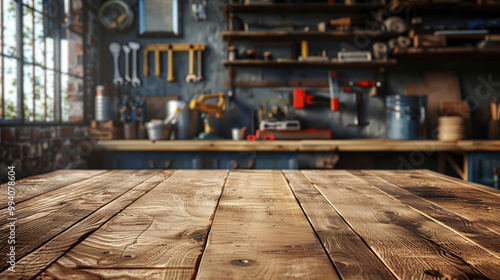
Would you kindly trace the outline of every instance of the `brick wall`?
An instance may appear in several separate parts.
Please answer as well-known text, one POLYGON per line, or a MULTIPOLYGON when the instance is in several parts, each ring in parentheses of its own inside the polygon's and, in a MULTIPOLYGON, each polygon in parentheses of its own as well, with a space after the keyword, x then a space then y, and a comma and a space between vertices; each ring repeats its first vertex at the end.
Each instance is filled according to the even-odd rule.
MULTIPOLYGON (((76 126, 62 126, 44 127, 31 126, 29 127, 2 127, 0 130, 0 170, 7 170, 7 166, 15 166, 17 180, 18 179, 29 176, 48 172, 59 169, 70 169, 87 168, 87 162, 86 158, 93 149, 93 142, 89 137, 88 128, 76 126)), ((0 174, 1 181, 5 180, 5 176, 0 174)))

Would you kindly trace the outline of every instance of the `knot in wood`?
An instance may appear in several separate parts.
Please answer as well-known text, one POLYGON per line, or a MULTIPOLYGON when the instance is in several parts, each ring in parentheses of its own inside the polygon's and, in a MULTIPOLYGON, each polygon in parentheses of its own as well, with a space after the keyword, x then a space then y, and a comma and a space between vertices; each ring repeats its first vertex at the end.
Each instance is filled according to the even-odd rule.
POLYGON ((231 261, 231 264, 236 266, 245 267, 252 266, 255 262, 254 260, 242 259, 238 260, 235 260, 231 261))

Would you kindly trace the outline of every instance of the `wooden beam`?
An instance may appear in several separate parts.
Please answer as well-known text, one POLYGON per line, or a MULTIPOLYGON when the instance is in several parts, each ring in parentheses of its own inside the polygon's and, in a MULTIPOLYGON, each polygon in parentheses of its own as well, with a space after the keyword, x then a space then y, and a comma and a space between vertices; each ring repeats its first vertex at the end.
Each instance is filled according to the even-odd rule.
POLYGON ((461 178, 465 180, 464 175, 465 177, 463 169, 458 165, 455 161, 448 153, 444 153, 444 157, 446 160, 446 161, 454 170, 461 178))
POLYGON ((439 224, 376 188, 345 171, 301 171, 329 201, 332 205, 343 218, 395 275, 399 279, 424 279, 434 274, 434 277, 461 278, 465 275, 470 278, 489 278, 496 279, 500 277, 498 263, 498 259, 484 250, 464 239, 453 231, 439 224))
POLYGON ((396 279, 383 263, 378 258, 358 235, 349 226, 324 197, 299 171, 283 171, 284 174, 288 181, 290 186, 307 217, 321 241, 342 279, 369 279, 374 280, 379 279, 383 280, 396 279))
POLYGON ((339 279, 326 253, 315 235, 280 171, 262 170, 247 170, 243 171, 232 171, 228 178, 216 212, 205 250, 202 257, 196 279, 284 279, 288 278, 305 279, 339 279))

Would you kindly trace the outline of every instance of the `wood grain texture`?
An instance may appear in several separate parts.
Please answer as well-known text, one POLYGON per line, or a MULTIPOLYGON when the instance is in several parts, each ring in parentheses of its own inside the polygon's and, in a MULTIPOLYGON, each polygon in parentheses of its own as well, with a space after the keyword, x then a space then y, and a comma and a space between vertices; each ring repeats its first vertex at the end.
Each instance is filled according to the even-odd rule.
POLYGON ((392 184, 394 184, 411 193, 465 218, 475 223, 484 226, 500 235, 500 220, 499 216, 500 206, 500 199, 495 195, 485 191, 465 185, 459 184, 440 178, 433 176, 429 176, 424 173, 420 173, 400 171, 374 171, 369 173, 379 177, 392 184))
POLYGON ((458 215, 413 194, 394 185, 374 175, 370 175, 370 171, 349 171, 349 172, 371 185, 376 187, 382 191, 395 198, 423 214, 445 225, 476 244, 487 250, 498 257, 500 257, 500 235, 478 224, 476 224, 458 215))
MULTIPOLYGON (((57 261, 58 265, 67 268, 113 268, 136 269, 168 268, 185 269, 194 269, 201 254, 216 206, 227 174, 226 170, 180 170, 161 183, 148 193, 129 206, 57 261)), ((54 268, 50 267, 49 272, 54 268)))
POLYGON ((5 270, 0 274, 0 279, 30 279, 40 273, 72 247, 81 241, 81 239, 86 237, 123 209, 139 198, 147 193, 153 188, 170 176, 175 171, 169 170, 157 174, 123 194, 79 222, 75 224, 34 251, 16 262, 16 273, 14 274, 9 271, 5 270))
MULTIPOLYGON (((16 205, 16 248, 16 255, 18 259, 28 254, 54 237, 122 194, 160 171, 133 171, 123 170, 121 171, 111 171, 58 189, 38 196, 20 203, 16 205)), ((0 230, 0 240, 7 240, 9 233, 9 228, 3 226, 0 230)), ((5 253, 0 255, 0 270, 3 271, 7 266, 5 253)), ((6 252, 9 245, 7 242, 0 242, 0 251, 6 252)))
POLYGON ((225 151, 232 152, 249 151, 265 151, 269 152, 290 151, 339 151, 343 152, 376 151, 431 151, 435 152, 442 151, 500 151, 500 141, 494 140, 462 140, 455 143, 453 142, 410 140, 368 139, 351 139, 347 140, 291 140, 261 141, 250 141, 242 140, 238 141, 230 140, 177 140, 173 141, 169 140, 160 141, 140 140, 98 140, 97 147, 102 150, 113 151, 225 151))
POLYGON ((303 171, 303 173, 318 189, 324 195, 343 218, 397 277, 403 279, 500 279, 500 270, 498 259, 486 251, 476 246, 453 231, 439 224, 376 188, 345 171, 303 171))
POLYGON ((262 170, 254 170, 238 171, 230 172, 218 206, 199 268, 196 279, 339 279, 326 253, 296 201, 285 179, 280 171, 262 170))
POLYGON ((417 170, 414 172, 417 172, 423 175, 423 176, 427 176, 431 178, 433 177, 437 177, 457 184, 466 187, 471 187, 490 193, 495 195, 500 196, 500 190, 473 182, 467 181, 465 181, 461 179, 448 176, 444 175, 440 173, 429 170, 417 170))
MULTIPOLYGON (((15 202, 18 203, 37 196, 77 182, 102 174, 107 170, 59 170, 44 174, 33 176, 15 181, 15 190, 16 188, 15 202)), ((0 195, 0 208, 7 208, 7 184, 0 185, 0 192, 5 195, 0 195)))
POLYGON ((392 274, 364 242, 349 226, 335 210, 318 190, 305 178, 300 171, 282 171, 288 180, 290 186, 307 217, 324 246, 341 277, 345 280, 349 279, 358 280, 356 279, 383 280, 396 279, 392 274))
POLYGON ((49 270, 44 272, 35 279, 42 280, 100 280, 104 279, 123 280, 165 280, 180 279, 191 280, 196 270, 192 268, 186 269, 99 269, 87 268, 77 269, 67 268, 56 263, 49 270))

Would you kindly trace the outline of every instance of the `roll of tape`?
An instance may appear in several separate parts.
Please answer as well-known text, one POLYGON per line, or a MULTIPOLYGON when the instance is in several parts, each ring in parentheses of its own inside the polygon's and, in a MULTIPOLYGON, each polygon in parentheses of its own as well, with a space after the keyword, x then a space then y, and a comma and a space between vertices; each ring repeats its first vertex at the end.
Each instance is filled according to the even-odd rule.
POLYGON ((406 29, 406 24, 403 18, 395 16, 394 16, 384 20, 383 22, 388 32, 404 32, 406 29))
POLYGON ((373 54, 375 59, 385 59, 387 58, 388 48, 386 44, 382 42, 378 42, 374 44, 373 45, 373 54))
POLYGON ((403 48, 408 48, 411 44, 412 43, 410 39, 408 37, 404 36, 399 36, 397 39, 398 43, 398 47, 403 48))

